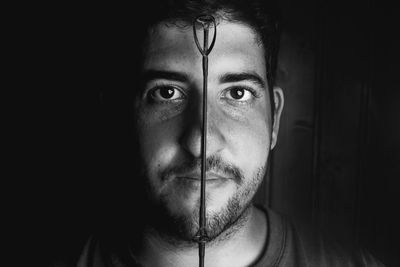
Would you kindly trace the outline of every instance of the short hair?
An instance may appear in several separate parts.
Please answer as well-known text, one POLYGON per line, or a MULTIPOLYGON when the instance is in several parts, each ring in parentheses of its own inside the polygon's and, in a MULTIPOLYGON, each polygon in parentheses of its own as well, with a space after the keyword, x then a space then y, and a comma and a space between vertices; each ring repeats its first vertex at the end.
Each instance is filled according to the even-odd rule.
POLYGON ((271 110, 274 111, 273 103, 274 101, 272 91, 276 81, 276 77, 279 47, 281 30, 280 23, 281 14, 276 2, 271 0, 145 0, 142 9, 145 15, 138 21, 134 23, 140 26, 142 41, 148 33, 148 29, 156 25, 161 22, 184 22, 191 27, 194 18, 202 14, 206 14, 215 16, 217 20, 222 19, 232 22, 238 22, 246 24, 252 28, 258 35, 265 51, 266 73, 271 102, 271 110))
MULTIPOLYGON (((184 22, 191 27, 194 19, 199 15, 208 14, 232 22, 237 22, 249 25, 257 34, 265 52, 266 73, 269 95, 271 103, 271 110, 272 122, 275 109, 273 93, 273 87, 276 81, 277 66, 281 29, 280 25, 281 13, 275 0, 145 0, 135 7, 130 6, 116 8, 112 5, 104 7, 105 12, 98 12, 99 19, 95 22, 104 23, 98 27, 100 47, 106 50, 105 54, 103 50, 97 52, 100 56, 98 60, 100 68, 98 72, 104 110, 108 121, 114 128, 118 126, 118 121, 124 124, 123 116, 132 114, 133 100, 137 93, 141 92, 142 83, 141 79, 142 65, 144 55, 143 50, 150 29, 161 22, 175 23, 184 22)), ((130 129, 133 129, 132 119, 128 119, 130 129)))

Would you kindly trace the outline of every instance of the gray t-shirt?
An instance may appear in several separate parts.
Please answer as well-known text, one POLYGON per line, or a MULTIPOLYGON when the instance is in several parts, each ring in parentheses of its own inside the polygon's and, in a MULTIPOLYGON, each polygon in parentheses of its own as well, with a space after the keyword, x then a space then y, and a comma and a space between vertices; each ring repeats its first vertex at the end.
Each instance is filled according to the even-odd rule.
MULTIPOLYGON (((261 267, 296 266, 300 267, 307 266, 338 266, 342 267, 351 266, 385 266, 367 252, 360 250, 353 252, 347 251, 338 246, 327 245, 321 240, 313 240, 308 238, 304 238, 296 232, 295 228, 282 216, 271 210, 263 209, 267 218, 268 226, 268 233, 266 237, 266 244, 261 255, 255 261, 251 266, 254 267, 261 267)), ((140 266, 129 253, 125 253, 123 248, 119 251, 114 249, 110 249, 105 242, 97 238, 93 237, 88 240, 85 246, 76 267, 123 267, 140 266)))

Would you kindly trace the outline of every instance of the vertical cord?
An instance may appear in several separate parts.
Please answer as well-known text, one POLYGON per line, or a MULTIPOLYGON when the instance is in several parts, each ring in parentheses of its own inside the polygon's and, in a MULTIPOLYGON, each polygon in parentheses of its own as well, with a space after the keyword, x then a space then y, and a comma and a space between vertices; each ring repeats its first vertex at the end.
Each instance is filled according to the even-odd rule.
POLYGON ((211 16, 207 15, 203 15, 196 18, 193 23, 194 38, 197 46, 202 56, 203 85, 202 115, 202 123, 201 162, 201 176, 200 199, 199 222, 199 230, 196 236, 196 242, 198 242, 199 254, 199 266, 204 267, 205 249, 205 243, 209 240, 206 231, 206 205, 205 201, 206 183, 206 154, 207 132, 207 92, 208 70, 208 55, 211 51, 214 45, 216 37, 216 26, 215 19, 211 16), (199 23, 203 28, 203 47, 200 46, 197 36, 196 23, 199 23), (209 44, 209 29, 212 23, 214 26, 214 34, 210 47, 209 44))
MULTIPOLYGON (((203 99, 202 108, 203 112, 202 121, 202 145, 201 176, 201 198, 199 219, 200 229, 200 236, 205 238, 206 234, 205 228, 206 224, 206 209, 205 205, 206 173, 206 154, 207 132, 207 91, 208 69, 208 55, 204 53, 202 58, 203 80, 203 99)), ((204 266, 205 249, 205 241, 200 240, 199 245, 199 266, 202 267, 204 266)), ((208 48, 208 34, 209 32, 207 26, 204 29, 204 48, 208 48)))

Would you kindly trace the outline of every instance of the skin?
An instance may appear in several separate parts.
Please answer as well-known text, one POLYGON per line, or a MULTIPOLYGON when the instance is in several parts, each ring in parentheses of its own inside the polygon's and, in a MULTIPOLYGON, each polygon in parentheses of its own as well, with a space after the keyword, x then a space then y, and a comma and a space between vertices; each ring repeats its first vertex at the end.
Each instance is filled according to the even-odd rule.
MULTIPOLYGON (((219 165, 215 160, 209 162, 207 174, 206 195, 207 231, 214 240, 207 245, 213 249, 206 251, 206 266, 246 266, 255 260, 262 250, 267 229, 266 221, 263 213, 251 205, 251 201, 265 173, 269 151, 275 146, 279 125, 279 120, 283 105, 283 94, 281 88, 274 88, 275 112, 274 125, 271 116, 263 47, 254 31, 246 25, 232 22, 219 21, 216 44, 209 56, 208 97, 207 158, 219 159, 219 165), (217 222, 230 223, 227 230, 217 222), (234 74, 237 80, 227 79, 227 74, 234 74), (236 212, 226 210, 233 205, 236 212), (237 74, 245 74, 239 79, 237 74)), ((143 162, 143 174, 149 186, 150 198, 172 218, 178 218, 177 232, 168 233, 168 237, 155 227, 147 231, 146 240, 138 258, 146 266, 194 266, 198 264, 197 244, 190 241, 198 230, 198 215, 200 195, 200 172, 202 107, 201 103, 203 80, 201 55, 195 44, 191 27, 179 27, 162 23, 150 30, 143 68, 145 82, 143 90, 135 101, 139 146, 143 162)), ((198 36, 202 37, 202 32, 198 30, 198 36)))

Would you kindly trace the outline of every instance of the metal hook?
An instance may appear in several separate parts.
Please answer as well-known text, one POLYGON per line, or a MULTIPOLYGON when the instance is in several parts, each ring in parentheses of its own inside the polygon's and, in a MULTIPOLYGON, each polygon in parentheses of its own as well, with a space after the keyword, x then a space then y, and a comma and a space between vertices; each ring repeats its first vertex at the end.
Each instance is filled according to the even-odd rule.
POLYGON ((193 29, 195 42, 200 52, 203 56, 207 56, 210 53, 214 46, 216 38, 216 23, 214 17, 210 15, 201 15, 197 17, 196 17, 193 23, 193 29), (196 29, 196 24, 200 24, 202 26, 205 33, 204 36, 204 47, 202 48, 199 42, 196 29), (213 24, 214 32, 213 38, 209 47, 206 46, 206 40, 208 44, 208 32, 210 28, 210 24, 213 24))

